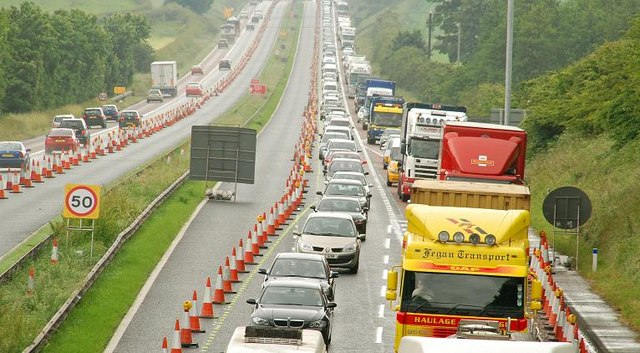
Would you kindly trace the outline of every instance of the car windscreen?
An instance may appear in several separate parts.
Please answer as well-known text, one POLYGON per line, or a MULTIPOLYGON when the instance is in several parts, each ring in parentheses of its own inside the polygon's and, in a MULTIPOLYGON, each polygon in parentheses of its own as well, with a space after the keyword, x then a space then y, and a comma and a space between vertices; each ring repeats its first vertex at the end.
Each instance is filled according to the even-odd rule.
POLYGON ((332 217, 315 217, 313 218, 309 218, 305 224, 302 233, 304 234, 322 236, 356 237, 356 235, 352 219, 332 217))
POLYGON ((332 175, 336 172, 343 171, 350 171, 355 172, 364 173, 364 170, 362 166, 361 162, 357 161, 333 161, 327 171, 332 175))
POLYGON ((324 266, 322 262, 315 260, 297 259, 278 258, 274 262, 270 270, 269 275, 273 276, 286 277, 318 278, 327 278, 327 274, 324 266))
POLYGON ((319 289, 299 287, 275 286, 269 286, 264 291, 260 299, 260 304, 283 305, 291 305, 314 306, 323 306, 323 301, 319 289))
POLYGON ((50 131, 49 136, 60 137, 69 137, 73 136, 73 131, 68 129, 54 129, 50 131))
POLYGON ((322 199, 316 208, 318 211, 331 212, 362 212, 358 201, 353 199, 322 199))
POLYGON ((329 184, 326 189, 325 192, 326 195, 341 196, 354 196, 361 197, 365 196, 365 191, 362 185, 354 184, 345 184, 335 183, 333 184, 329 184))
POLYGON ((347 139, 348 137, 348 135, 343 133, 331 132, 333 133, 325 133, 322 138, 322 143, 326 143, 332 139, 347 139))
POLYGON ((329 143, 328 149, 333 150, 339 150, 356 151, 356 147, 354 143, 350 141, 333 141, 329 143))
POLYGON ((355 180, 360 181, 363 185, 366 184, 366 178, 365 180, 364 174, 359 174, 336 172, 333 176, 333 178, 338 179, 355 180))
POLYGON ((84 127, 84 125, 82 123, 82 121, 75 121, 63 120, 60 127, 66 128, 79 129, 83 129, 84 127))

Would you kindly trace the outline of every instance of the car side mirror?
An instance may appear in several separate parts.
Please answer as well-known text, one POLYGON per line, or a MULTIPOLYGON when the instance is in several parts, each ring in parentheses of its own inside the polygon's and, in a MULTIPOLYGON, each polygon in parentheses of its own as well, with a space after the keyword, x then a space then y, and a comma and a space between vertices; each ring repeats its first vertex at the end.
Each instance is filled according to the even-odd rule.
POLYGON ((368 198, 371 198, 372 196, 372 194, 370 193, 369 194, 368 193, 366 197, 368 198))
POLYGON ((32 149, 28 148, 27 147, 26 152, 31 152, 31 150, 32 149))
POLYGON ((369 187, 373 187, 373 184, 368 184, 369 187))
POLYGON ((369 211, 369 207, 367 206, 365 206, 361 209, 366 212, 369 211))
POLYGON ((366 238, 366 234, 358 234, 358 237, 357 237, 360 241, 364 241, 366 238))
POLYGON ((257 305, 257 303, 256 299, 247 299, 246 301, 248 304, 257 305))
POLYGON ((332 309, 337 307, 337 304, 335 302, 331 302, 327 304, 327 308, 332 309))
POLYGON ((311 209, 315 211, 316 211, 317 207, 316 205, 311 205, 310 208, 311 209))
POLYGON ((338 278, 340 276, 339 272, 334 271, 330 271, 330 276, 328 277, 333 278, 338 278))
POLYGON ((267 270, 264 268, 260 268, 258 271, 259 274, 262 274, 267 275, 267 270))
POLYGON ((365 171, 364 174, 365 175, 369 175, 369 172, 365 171))
POLYGON ((317 191, 316 194, 322 196, 323 194, 323 192, 321 191, 317 191))

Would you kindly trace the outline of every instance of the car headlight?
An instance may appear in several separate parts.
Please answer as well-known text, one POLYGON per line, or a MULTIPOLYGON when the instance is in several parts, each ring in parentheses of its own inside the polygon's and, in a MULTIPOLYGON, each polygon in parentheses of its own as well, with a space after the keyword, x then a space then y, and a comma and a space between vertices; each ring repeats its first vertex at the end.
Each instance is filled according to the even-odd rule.
POLYGON ((301 250, 308 251, 313 251, 313 247, 309 244, 301 241, 298 244, 298 245, 301 250))
POLYGON ((322 320, 318 320, 316 321, 310 322, 309 327, 312 328, 323 328, 326 326, 326 322, 322 320))
POLYGON ((343 248, 343 252, 355 252, 356 250, 356 244, 354 243, 352 244, 347 246, 343 248))
POLYGON ((269 320, 261 317, 253 317, 252 319, 253 323, 257 325, 268 326, 270 325, 269 320))

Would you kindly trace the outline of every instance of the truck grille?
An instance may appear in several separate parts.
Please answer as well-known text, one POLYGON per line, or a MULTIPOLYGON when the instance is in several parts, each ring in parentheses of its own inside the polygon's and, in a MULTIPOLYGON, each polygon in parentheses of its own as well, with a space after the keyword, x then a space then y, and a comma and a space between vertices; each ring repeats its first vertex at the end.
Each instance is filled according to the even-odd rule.
POLYGON ((418 179, 435 179, 437 174, 437 167, 426 166, 422 166, 416 165, 415 168, 415 177, 418 179))

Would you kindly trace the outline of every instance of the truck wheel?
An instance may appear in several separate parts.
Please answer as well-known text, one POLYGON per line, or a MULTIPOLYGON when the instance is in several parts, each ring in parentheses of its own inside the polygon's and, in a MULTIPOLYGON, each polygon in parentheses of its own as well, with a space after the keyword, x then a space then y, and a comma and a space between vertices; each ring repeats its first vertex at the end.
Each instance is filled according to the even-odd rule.
POLYGON ((403 202, 407 202, 409 200, 410 196, 406 196, 408 195, 401 194, 400 198, 403 202))

